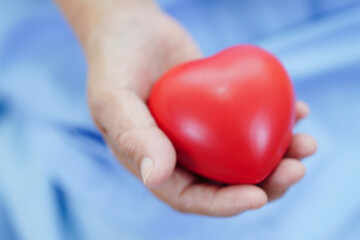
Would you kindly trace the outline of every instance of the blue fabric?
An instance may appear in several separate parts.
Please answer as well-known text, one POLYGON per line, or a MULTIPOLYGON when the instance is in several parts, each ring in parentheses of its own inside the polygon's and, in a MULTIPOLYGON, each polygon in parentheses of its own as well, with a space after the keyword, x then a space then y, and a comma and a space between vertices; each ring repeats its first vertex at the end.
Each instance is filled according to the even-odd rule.
POLYGON ((285 65, 294 82, 298 98, 307 101, 313 110, 310 117, 296 127, 296 132, 305 131, 315 136, 319 143, 319 150, 316 155, 304 161, 308 170, 306 177, 283 198, 259 210, 248 212, 234 218, 222 219, 182 214, 174 211, 151 195, 135 178, 116 162, 93 124, 87 107, 85 94, 86 66, 81 50, 70 29, 54 5, 48 1, 0 0, 0 239, 197 239, 360 239, 360 192, 357 185, 360 181, 360 128, 359 124, 360 112, 360 1, 341 0, 293 1, 274 1, 158 0, 164 9, 180 21, 194 37, 207 56, 231 45, 241 43, 252 43, 260 45, 277 55, 285 65))

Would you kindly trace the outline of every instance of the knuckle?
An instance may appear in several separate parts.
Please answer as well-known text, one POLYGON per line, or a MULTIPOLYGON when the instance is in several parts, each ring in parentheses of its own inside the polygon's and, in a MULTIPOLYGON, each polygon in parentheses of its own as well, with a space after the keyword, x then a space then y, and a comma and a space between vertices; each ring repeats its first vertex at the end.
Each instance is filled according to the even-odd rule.
POLYGON ((124 130, 126 131, 121 131, 115 136, 115 140, 117 144, 122 152, 126 152, 126 155, 133 155, 130 153, 132 153, 136 150, 134 149, 136 145, 131 135, 131 130, 124 130))
POLYGON ((182 204, 174 204, 170 206, 172 207, 172 208, 178 212, 183 213, 190 213, 188 212, 190 211, 185 208, 184 207, 182 204))
POLYGON ((286 194, 287 190, 288 189, 284 189, 279 191, 275 193, 274 193, 270 196, 269 197, 269 201, 274 201, 282 197, 286 194))
POLYGON ((185 198, 180 197, 176 199, 173 204, 173 208, 177 211, 183 213, 194 213, 198 212, 199 209, 194 208, 193 204, 190 200, 186 200, 185 198))
POLYGON ((94 120, 95 124, 101 133, 106 134, 108 133, 108 129, 106 129, 110 126, 106 126, 104 125, 110 125, 105 123, 108 123, 109 119, 107 119, 108 114, 112 112, 108 110, 112 108, 111 103, 114 103, 115 99, 115 94, 111 91, 96 89, 98 90, 93 90, 93 88, 89 88, 88 91, 87 99, 90 112, 94 120))
POLYGON ((114 90, 94 88, 89 87, 88 92, 88 103, 91 111, 95 113, 100 113, 109 108, 108 106, 112 106, 115 101, 116 103, 116 98, 117 98, 116 94, 114 90))

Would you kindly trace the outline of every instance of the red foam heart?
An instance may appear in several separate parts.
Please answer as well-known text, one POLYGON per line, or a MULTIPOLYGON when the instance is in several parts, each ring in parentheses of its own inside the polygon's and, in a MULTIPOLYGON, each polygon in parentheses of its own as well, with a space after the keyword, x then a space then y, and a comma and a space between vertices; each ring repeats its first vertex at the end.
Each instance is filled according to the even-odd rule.
POLYGON ((258 183, 264 180, 277 165, 285 153, 289 145, 295 120, 295 98, 292 84, 285 70, 279 61, 271 54, 257 47, 249 45, 240 45, 225 50, 214 56, 204 59, 190 62, 174 67, 161 77, 154 85, 148 101, 149 107, 158 125, 171 140, 177 152, 178 163, 198 174, 223 183, 258 183))

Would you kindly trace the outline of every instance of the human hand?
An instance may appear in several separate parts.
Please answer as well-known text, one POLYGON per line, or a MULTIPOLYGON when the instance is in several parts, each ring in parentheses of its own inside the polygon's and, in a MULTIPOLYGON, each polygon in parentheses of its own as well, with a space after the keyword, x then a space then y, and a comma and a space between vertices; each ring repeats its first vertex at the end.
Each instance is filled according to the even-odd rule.
MULTIPOLYGON (((203 179, 176 165, 176 153, 170 141, 157 126, 147 107, 146 102, 153 84, 165 71, 177 64, 201 57, 199 50, 185 31, 172 19, 163 13, 149 1, 145 0, 108 1, 97 14, 90 14, 92 21, 87 21, 86 27, 79 29, 78 35, 84 47, 89 66, 88 95, 89 104, 94 120, 102 133, 106 141, 119 160, 126 168, 143 181, 146 186, 160 199, 178 211, 215 216, 232 216, 247 210, 261 207, 269 201, 280 197, 291 186, 302 178, 306 169, 298 159, 311 155, 316 150, 316 142, 312 137, 301 134, 294 136, 288 151, 285 157, 273 173, 262 183, 258 185, 223 185, 203 179)), ((304 103, 297 103, 297 120, 307 116, 308 108, 304 103)), ((83 25, 73 21, 75 26, 83 25)))

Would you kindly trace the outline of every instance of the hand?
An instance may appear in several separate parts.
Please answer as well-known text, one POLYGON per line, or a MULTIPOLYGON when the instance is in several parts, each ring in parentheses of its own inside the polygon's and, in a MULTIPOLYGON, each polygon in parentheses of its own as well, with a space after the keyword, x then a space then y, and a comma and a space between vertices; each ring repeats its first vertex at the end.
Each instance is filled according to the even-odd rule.
MULTIPOLYGON (((259 208, 271 200, 275 199, 284 194, 289 187, 301 179, 306 171, 299 159, 311 155, 316 150, 316 142, 312 137, 300 134, 294 136, 286 156, 269 178, 259 185, 233 185, 227 186, 204 180, 180 167, 176 166, 176 154, 174 148, 169 140, 157 126, 148 109, 145 102, 154 83, 166 70, 180 63, 201 57, 199 50, 186 32, 172 19, 163 13, 150 2, 142 3, 123 0, 107 2, 107 7, 95 15, 87 26, 77 32, 84 47, 89 66, 88 99, 93 118, 107 142, 119 160, 128 170, 141 179, 148 188, 160 199, 178 211, 215 216, 230 216, 238 214, 246 210, 259 208)), ((297 103, 297 118, 301 119, 308 114, 308 107, 303 103, 297 103)))

